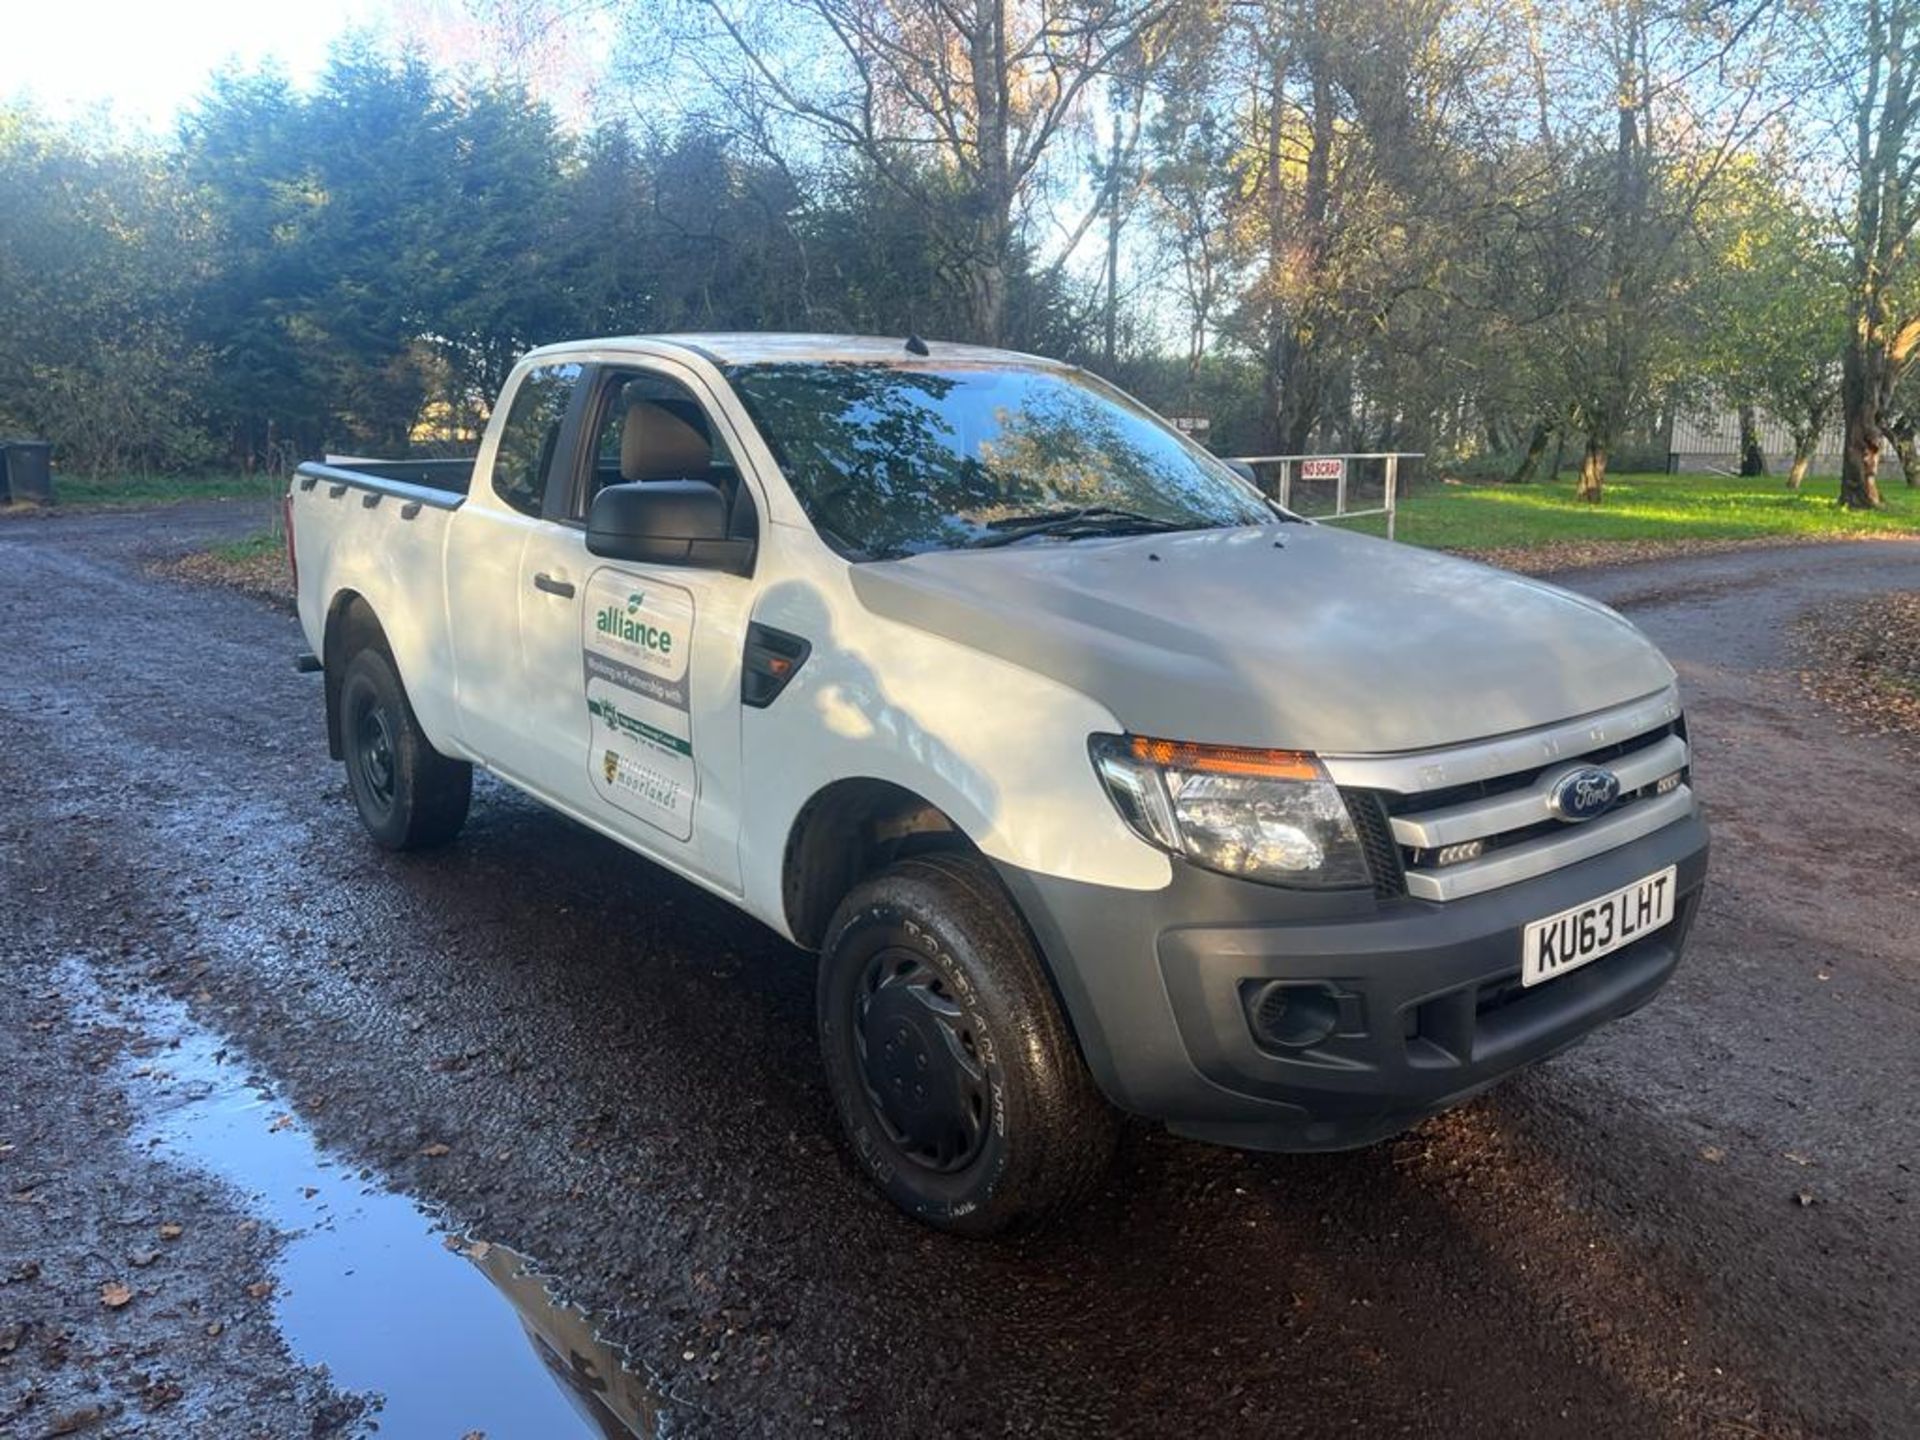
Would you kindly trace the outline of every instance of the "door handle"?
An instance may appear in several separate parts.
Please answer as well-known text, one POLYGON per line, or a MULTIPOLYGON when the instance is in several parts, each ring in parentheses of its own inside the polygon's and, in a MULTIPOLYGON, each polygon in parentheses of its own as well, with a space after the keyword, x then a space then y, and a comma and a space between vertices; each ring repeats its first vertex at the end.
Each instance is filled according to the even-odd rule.
POLYGON ((569 598, 575 594, 575 586, 570 582, 558 580, 543 572, 534 574, 533 581, 535 588, 552 595, 569 598))

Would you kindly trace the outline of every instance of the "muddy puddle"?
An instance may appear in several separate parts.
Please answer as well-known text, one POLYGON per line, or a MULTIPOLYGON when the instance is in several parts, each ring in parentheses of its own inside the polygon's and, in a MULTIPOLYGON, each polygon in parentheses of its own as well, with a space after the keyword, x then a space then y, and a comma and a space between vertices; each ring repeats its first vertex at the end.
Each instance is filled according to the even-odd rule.
POLYGON ((246 1196, 250 1213, 285 1238, 274 1272, 273 1319, 292 1352, 307 1365, 325 1365, 336 1388, 374 1399, 370 1419, 380 1435, 461 1437, 477 1433, 487 1440, 660 1437, 672 1434, 669 1413, 638 1370, 598 1337, 592 1317, 558 1299, 524 1258, 503 1245, 448 1232, 416 1201, 379 1187, 319 1147, 282 1099, 247 1078, 244 1059, 224 1039, 198 1026, 178 1003, 144 996, 136 1006, 106 1002, 83 966, 74 965, 68 993, 91 996, 95 1023, 136 1033, 121 1079, 144 1118, 130 1139, 138 1149, 229 1183, 246 1196))

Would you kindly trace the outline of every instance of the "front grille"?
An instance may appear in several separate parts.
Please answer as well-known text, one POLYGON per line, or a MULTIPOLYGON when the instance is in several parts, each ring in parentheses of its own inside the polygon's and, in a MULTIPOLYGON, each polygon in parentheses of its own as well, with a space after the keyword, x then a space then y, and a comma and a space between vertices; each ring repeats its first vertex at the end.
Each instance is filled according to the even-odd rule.
POLYGON ((1384 798, 1390 816, 1419 814, 1525 789, 1548 769, 1561 769, 1572 763, 1604 764, 1650 746, 1675 733, 1676 722, 1670 722, 1643 734, 1584 753, 1555 760, 1551 765, 1518 771, 1476 782, 1408 795, 1391 795, 1384 798))
POLYGON ((1692 813, 1690 753, 1677 702, 1670 693, 1656 700, 1561 726, 1451 751, 1328 760, 1343 790, 1381 895, 1408 894, 1435 901, 1458 898, 1537 876, 1621 845, 1692 813), (1610 809, 1591 821, 1569 825, 1548 807, 1548 797, 1561 775, 1584 764, 1608 768, 1621 780, 1621 794, 1610 809), (1478 846, 1470 858, 1458 857, 1461 846, 1478 846))

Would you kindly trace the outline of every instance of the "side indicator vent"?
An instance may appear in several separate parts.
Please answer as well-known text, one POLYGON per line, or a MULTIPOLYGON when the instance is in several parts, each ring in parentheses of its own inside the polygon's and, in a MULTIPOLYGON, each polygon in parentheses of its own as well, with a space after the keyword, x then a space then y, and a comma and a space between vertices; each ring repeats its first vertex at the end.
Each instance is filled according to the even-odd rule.
POLYGON ((754 708, 766 708, 774 701, 805 662, 810 653, 810 643, 802 637, 753 621, 749 625, 746 639, 741 688, 742 704, 754 708))

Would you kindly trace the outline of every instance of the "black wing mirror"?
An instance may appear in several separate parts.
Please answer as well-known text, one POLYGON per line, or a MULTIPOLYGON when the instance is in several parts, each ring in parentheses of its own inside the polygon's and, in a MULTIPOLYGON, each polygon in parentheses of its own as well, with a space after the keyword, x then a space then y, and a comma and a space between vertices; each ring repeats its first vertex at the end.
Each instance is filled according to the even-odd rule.
POLYGON ((710 482, 691 480, 666 480, 616 484, 602 488, 591 504, 585 541, 588 552, 605 558, 640 563, 720 570, 741 575, 751 574, 757 541, 728 534, 728 505, 722 492, 710 482))

